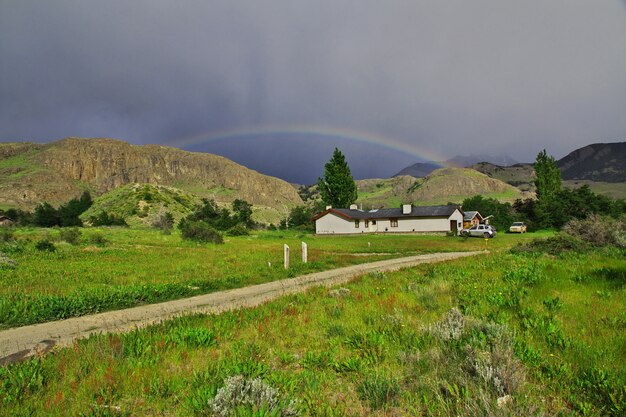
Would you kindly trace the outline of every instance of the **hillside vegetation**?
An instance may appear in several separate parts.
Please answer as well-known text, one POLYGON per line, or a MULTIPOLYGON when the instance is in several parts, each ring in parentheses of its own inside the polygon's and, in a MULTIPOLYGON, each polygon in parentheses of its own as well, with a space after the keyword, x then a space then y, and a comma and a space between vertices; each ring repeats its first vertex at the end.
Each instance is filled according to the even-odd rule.
POLYGON ((197 196, 172 187, 161 186, 146 184, 128 184, 117 188, 96 198, 90 208, 80 216, 83 222, 88 222, 91 217, 96 216, 103 211, 116 217, 125 219, 129 225, 141 225, 148 226, 153 224, 158 216, 166 212, 171 213, 176 221, 190 213, 199 200, 197 196))
POLYGON ((117 140, 100 139, 68 138, 44 145, 6 143, 0 144, 0 206, 31 209, 39 203, 45 201, 56 205, 78 196, 86 190, 97 196, 121 186, 137 183, 177 188, 187 193, 214 199, 219 202, 228 204, 237 199, 246 200, 260 209, 273 211, 277 215, 302 202, 295 189, 286 182, 279 179, 263 175, 235 163, 223 157, 204 153, 188 152, 174 148, 154 145, 136 146, 117 140))
POLYGON ((399 176, 388 179, 380 179, 358 180, 357 185, 359 192, 358 204, 362 204, 364 208, 389 207, 397 207, 404 203, 411 203, 415 205, 435 205, 446 204, 450 202, 460 204, 464 199, 478 194, 489 198, 493 198, 506 202, 511 202, 520 198, 525 198, 530 195, 515 187, 471 169, 465 168, 442 168, 434 171, 424 178, 416 178, 408 176, 399 176))

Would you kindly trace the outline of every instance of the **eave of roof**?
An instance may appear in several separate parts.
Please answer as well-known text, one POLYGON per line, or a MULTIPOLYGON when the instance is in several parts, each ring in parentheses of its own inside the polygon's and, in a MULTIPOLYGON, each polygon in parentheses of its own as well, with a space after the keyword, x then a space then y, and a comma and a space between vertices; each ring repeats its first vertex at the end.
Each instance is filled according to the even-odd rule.
POLYGON ((367 211, 355 209, 336 209, 332 208, 318 214, 311 219, 315 221, 327 214, 334 214, 339 216, 348 220, 360 220, 398 218, 418 218, 441 217, 448 217, 458 210, 462 215, 463 213, 458 206, 448 205, 450 206, 424 206, 412 207, 411 213, 404 214, 402 208, 386 208, 367 211))

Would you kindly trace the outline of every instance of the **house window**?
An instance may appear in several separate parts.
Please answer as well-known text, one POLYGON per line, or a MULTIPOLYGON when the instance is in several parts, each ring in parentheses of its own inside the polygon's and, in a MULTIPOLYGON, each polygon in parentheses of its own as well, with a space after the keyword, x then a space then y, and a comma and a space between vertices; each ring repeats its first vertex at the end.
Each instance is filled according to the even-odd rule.
POLYGON ((369 220, 365 219, 367 220, 364 220, 364 226, 365 228, 369 227, 369 220))
POLYGON ((398 227, 398 219, 390 219, 390 226, 393 227, 398 227))
POLYGON ((360 220, 356 219, 358 220, 355 220, 355 228, 359 228, 360 226, 360 220))

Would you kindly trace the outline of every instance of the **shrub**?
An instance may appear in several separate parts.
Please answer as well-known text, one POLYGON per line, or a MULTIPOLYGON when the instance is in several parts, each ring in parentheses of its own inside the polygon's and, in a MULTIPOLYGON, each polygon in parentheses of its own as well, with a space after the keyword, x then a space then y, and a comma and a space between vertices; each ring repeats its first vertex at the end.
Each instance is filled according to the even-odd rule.
POLYGON ((342 287, 337 289, 333 289, 329 291, 329 296, 337 298, 344 298, 349 296, 351 292, 351 290, 347 288, 342 287))
POLYGON ((230 228, 226 233, 229 236, 244 236, 249 235, 249 231, 244 224, 240 223, 230 228))
POLYGON ((209 401, 209 406, 217 417, 229 417, 235 415, 240 415, 246 410, 250 410, 254 411, 253 415, 269 415, 273 416, 278 415, 285 417, 294 416, 298 416, 299 414, 293 401, 289 402, 282 401, 277 390, 259 378, 251 379, 247 379, 240 375, 226 379, 223 387, 219 389, 215 397, 209 401))
POLYGON ((567 251, 578 252, 585 252, 590 249, 590 245, 586 242, 576 237, 568 235, 558 235, 545 239, 535 239, 529 242, 517 245, 517 246, 511 249, 511 253, 546 253, 555 256, 567 251))
POLYGON ((465 327, 465 319, 460 311, 453 307, 440 322, 436 323, 432 329, 432 332, 444 341, 457 340, 462 337, 465 327))
POLYGON ((104 246, 109 243, 108 242, 108 238, 107 240, 101 233, 94 233, 89 236, 89 242, 94 245, 99 246, 104 246))
POLYGON ((70 244, 75 245, 79 244, 81 239, 82 234, 80 230, 76 227, 70 228, 62 228, 60 231, 60 239, 70 244))
POLYGON ((626 247, 624 244, 626 241, 626 223, 625 219, 616 220, 610 217, 600 216, 595 214, 591 214, 586 219, 574 219, 568 222, 563 228, 563 232, 572 237, 580 239, 594 246, 599 247, 611 245, 626 247))
POLYGON ((110 214, 104 211, 100 211, 98 215, 89 217, 89 221, 92 226, 128 226, 124 218, 118 217, 113 214, 110 214))
POLYGON ((161 212, 154 221, 152 225, 157 228, 165 232, 170 232, 174 225, 174 219, 173 215, 169 212, 161 212))
POLYGON ((14 231, 5 227, 0 227, 0 242, 4 243, 11 242, 15 240, 14 231))
POLYGON ((5 255, 4 253, 0 252, 0 268, 3 267, 9 267, 11 268, 16 266, 16 262, 12 259, 5 255))
POLYGON ((182 237, 185 239, 200 242, 208 242, 218 244, 223 244, 223 238, 221 234, 206 223, 202 221, 184 221, 181 226, 182 237))
POLYGON ((46 239, 42 239, 35 243, 35 248, 40 251, 54 252, 56 251, 56 247, 55 246, 50 240, 46 239))
POLYGON ((502 396, 514 393, 524 383, 525 377, 524 368, 521 362, 514 354, 513 348, 507 338, 498 340, 488 351, 476 351, 470 347, 468 353, 469 367, 472 374, 485 383, 499 396, 502 396))

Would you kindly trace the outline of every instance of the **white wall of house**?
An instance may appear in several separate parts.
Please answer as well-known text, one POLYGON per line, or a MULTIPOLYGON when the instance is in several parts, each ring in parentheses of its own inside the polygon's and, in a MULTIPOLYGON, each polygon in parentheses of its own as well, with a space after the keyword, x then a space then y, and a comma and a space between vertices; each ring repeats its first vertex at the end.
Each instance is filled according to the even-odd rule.
POLYGON ((329 213, 316 220, 315 225, 317 234, 338 234, 361 233, 369 232, 369 228, 365 228, 365 220, 359 220, 359 228, 355 227, 355 220, 348 220, 342 217, 332 213, 329 213))
POLYGON ((463 216, 458 210, 448 217, 401 218, 397 218, 397 226, 392 227, 390 219, 378 219, 375 228, 372 228, 372 220, 369 221, 369 227, 366 228, 364 219, 359 221, 359 228, 355 227, 355 222, 330 213, 320 218, 316 222, 316 233, 321 234, 328 234, 367 233, 375 231, 382 232, 446 232, 451 230, 450 221, 456 221, 458 231, 463 227, 463 216))

